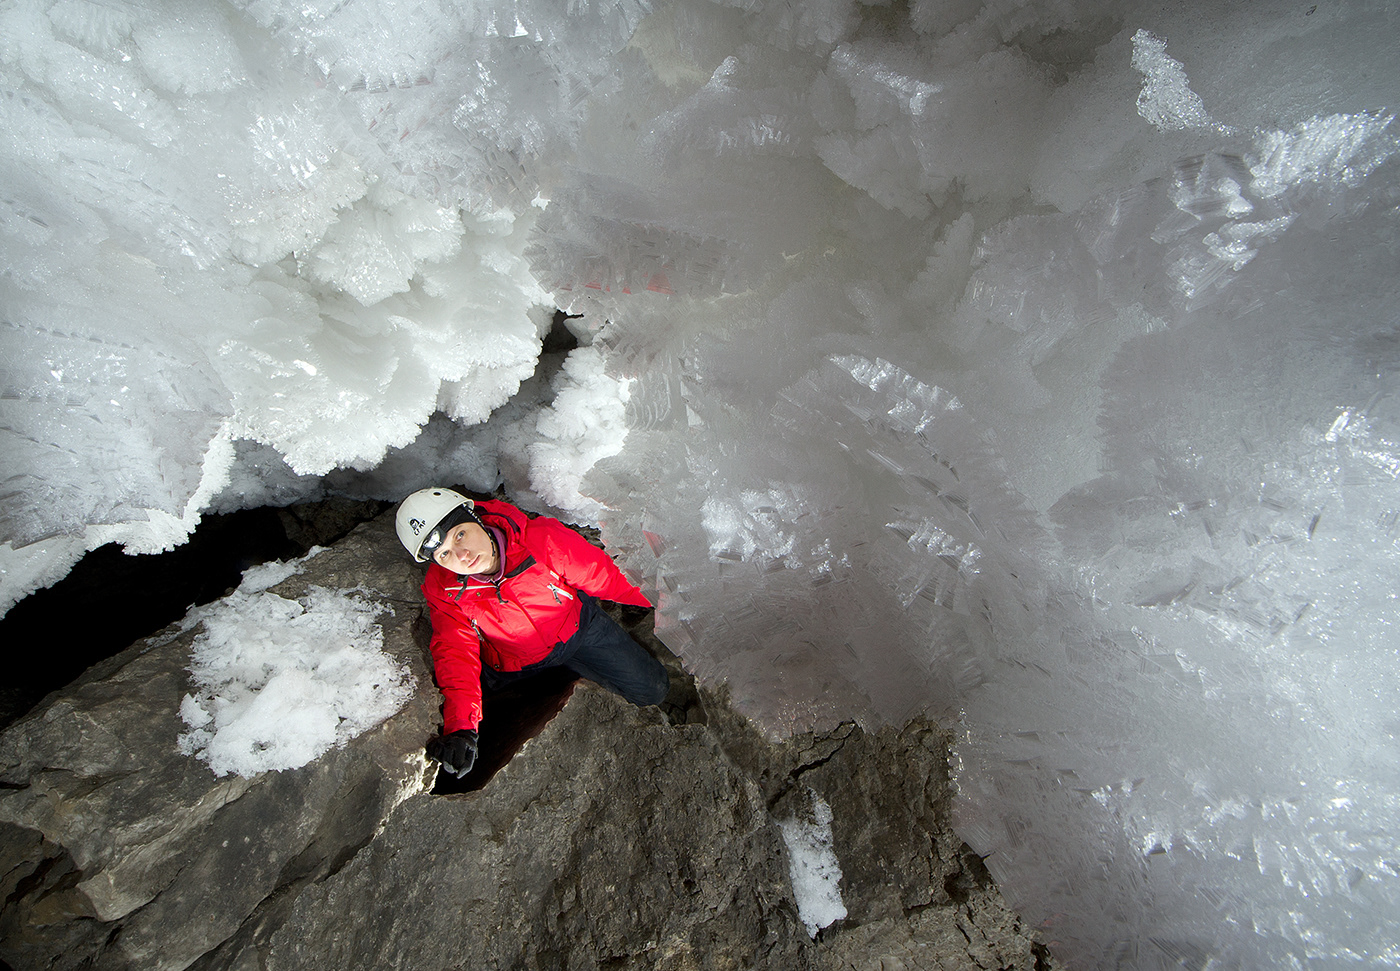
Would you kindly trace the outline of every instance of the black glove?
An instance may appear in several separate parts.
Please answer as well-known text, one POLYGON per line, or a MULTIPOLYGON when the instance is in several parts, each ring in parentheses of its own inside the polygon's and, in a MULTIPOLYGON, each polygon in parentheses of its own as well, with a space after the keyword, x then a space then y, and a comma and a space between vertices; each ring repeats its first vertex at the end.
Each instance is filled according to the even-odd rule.
POLYGON ((472 768, 477 757, 478 735, 476 729, 461 729, 434 738, 425 745, 427 756, 441 763, 442 770, 462 779, 472 768))

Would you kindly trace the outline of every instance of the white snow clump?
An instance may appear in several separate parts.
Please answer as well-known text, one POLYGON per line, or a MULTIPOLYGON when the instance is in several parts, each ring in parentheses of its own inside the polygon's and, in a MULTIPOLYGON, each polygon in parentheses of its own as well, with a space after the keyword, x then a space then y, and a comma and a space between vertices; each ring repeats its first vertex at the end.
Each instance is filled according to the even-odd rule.
POLYGON ((285 564, 270 564, 252 571, 237 591, 198 612, 204 631, 194 639, 190 671, 196 691, 184 697, 179 712, 190 730, 178 738, 181 752, 206 762, 217 777, 235 773, 243 777, 300 767, 384 721, 407 703, 417 684, 406 666, 382 651, 383 633, 375 619, 387 609, 353 592, 312 586, 298 601, 284 598, 264 589, 286 577, 285 564))
POLYGON ((810 819, 796 818, 780 821, 779 825, 788 849, 790 879, 799 914, 810 936, 814 938, 819 930, 848 915, 838 886, 842 873, 833 848, 832 822, 833 816, 830 806, 817 793, 811 792, 812 811, 810 819))

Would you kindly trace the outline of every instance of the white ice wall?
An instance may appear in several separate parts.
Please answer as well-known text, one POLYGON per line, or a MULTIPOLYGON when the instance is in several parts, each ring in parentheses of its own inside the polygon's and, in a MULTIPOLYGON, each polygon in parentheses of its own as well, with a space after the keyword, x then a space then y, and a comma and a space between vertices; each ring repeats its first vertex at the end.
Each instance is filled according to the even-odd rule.
POLYGON ((1397 14, 1388 3, 1135 5, 1097 2, 513 4, 87 4, 11 4, 0 27, 5 205, 4 538, 82 545, 163 517, 168 538, 206 506, 289 498, 319 481, 290 475, 375 466, 396 483, 505 479, 575 517, 599 519, 625 567, 656 589, 665 639, 774 734, 853 718, 871 726, 925 711, 959 722, 957 824, 1016 904, 1074 967, 1394 966, 1400 890, 1396 613, 1397 447, 1397 14), (548 300, 581 315, 573 326, 593 340, 558 377, 555 408, 470 431, 531 370, 548 300), (402 446, 437 408, 419 447, 402 446))
MULTIPOLYGON (((0 410, 9 488, 0 504, 0 539, 18 545, 100 524, 119 527, 94 536, 157 549, 178 541, 229 476, 226 441, 244 439, 273 446, 296 472, 319 474, 339 466, 372 467, 391 447, 407 445, 436 408, 470 423, 481 421, 532 373, 548 315, 528 316, 530 307, 550 302, 519 258, 533 214, 533 187, 484 178, 523 137, 516 117, 500 132, 499 105, 470 102, 467 75, 503 41, 484 36, 466 50, 457 38, 484 12, 417 9, 424 22, 396 20, 375 8, 179 3, 96 3, 64 0, 10 4, 0 15, 0 181, 3 185, 6 392, 0 410), (529 195, 514 207, 491 197, 496 190, 529 195), (455 92, 448 105, 434 82, 455 92)), ((527 147, 546 150, 555 134, 527 147)))
MULTIPOLYGON (((929 6, 843 9, 858 21, 820 38, 778 15, 673 8, 670 45, 647 37, 647 55, 699 49, 692 85, 637 140, 630 184, 585 159, 531 255, 555 279, 580 262, 569 234, 626 210, 599 276, 637 288, 658 263, 675 296, 559 290, 560 298, 614 321, 606 337, 629 388, 632 429, 622 454, 597 465, 584 490, 617 509, 604 535, 661 592, 663 634, 705 678, 729 681, 740 704, 777 734, 844 718, 897 723, 920 709, 960 717, 958 825, 1023 912, 1076 967, 1392 965, 1397 957, 1396 734, 1396 358, 1396 20, 1386 8, 1262 5, 1166 14, 1074 5, 929 6), (737 22, 748 46, 705 47, 737 22)), ((591 142, 619 151, 620 128, 591 142)))

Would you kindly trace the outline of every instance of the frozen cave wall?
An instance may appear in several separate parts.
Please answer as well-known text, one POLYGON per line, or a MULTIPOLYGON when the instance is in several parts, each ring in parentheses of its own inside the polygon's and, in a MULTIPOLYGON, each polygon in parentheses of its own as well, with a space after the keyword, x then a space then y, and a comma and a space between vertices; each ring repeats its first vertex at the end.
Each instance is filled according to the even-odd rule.
POLYGON ((1386 2, 1224 2, 1161 8, 1111 2, 643 2, 213 3, 20 0, 0 10, 0 217, 4 222, 1 542, 6 599, 60 575, 84 549, 115 540, 144 551, 180 542, 205 511, 354 487, 389 499, 434 480, 509 485, 536 507, 601 524, 610 549, 659 599, 658 631, 706 684, 726 683, 739 707, 774 737, 854 719, 871 728, 923 714, 959 725, 956 824, 1018 908, 1073 967, 1394 966, 1400 959, 1400 764, 1395 627, 1400 458, 1397 423, 1400 14, 1386 2), (531 378, 555 306, 584 341, 548 387, 531 378))

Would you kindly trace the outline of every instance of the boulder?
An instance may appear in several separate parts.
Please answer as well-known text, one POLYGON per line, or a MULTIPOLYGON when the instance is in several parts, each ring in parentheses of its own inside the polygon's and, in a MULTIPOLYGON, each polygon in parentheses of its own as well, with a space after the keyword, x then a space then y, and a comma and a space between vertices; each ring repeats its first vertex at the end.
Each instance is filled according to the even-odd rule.
POLYGON ((810 950, 811 967, 825 971, 988 971, 992 969, 1050 969, 1057 965, 1045 946, 1007 905, 982 861, 948 826, 953 791, 948 762, 952 731, 922 719, 871 734, 850 723, 828 732, 802 734, 777 744, 767 741, 727 704, 708 704, 708 725, 732 760, 759 785, 770 814, 776 820, 803 816, 814 796, 830 806, 832 844, 841 869, 840 891, 848 916, 821 931, 810 950))
POLYGON ((270 589, 292 599, 314 584, 334 589, 360 587, 393 611, 380 616, 385 651, 409 665, 421 688, 409 705, 383 724, 298 770, 216 778, 204 763, 181 754, 176 740, 186 729, 178 710, 189 685, 190 647, 199 627, 173 626, 97 666, 0 735, 0 890, 6 902, 0 913, 0 956, 17 968, 103 967, 181 970, 230 937, 255 914, 293 900, 299 888, 333 873, 374 836, 394 806, 432 781, 422 748, 438 719, 428 660, 412 632, 419 618, 417 577, 396 546, 390 521, 380 518, 305 563, 303 571, 270 589))
POLYGON ((561 714, 480 792, 412 799, 399 807, 380 836, 334 877, 306 890, 260 956, 268 970, 349 967, 460 968, 800 968, 803 934, 787 883, 783 844, 756 786, 736 770, 704 727, 670 728, 655 711, 640 711, 584 682, 561 714))

